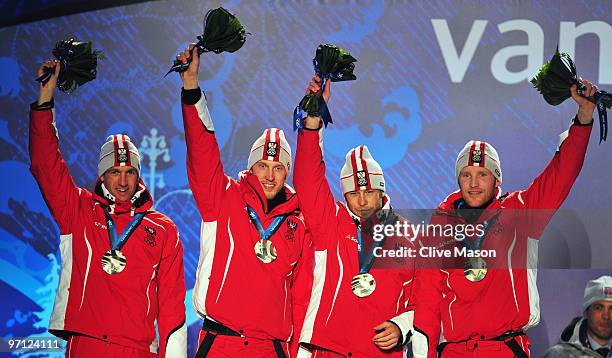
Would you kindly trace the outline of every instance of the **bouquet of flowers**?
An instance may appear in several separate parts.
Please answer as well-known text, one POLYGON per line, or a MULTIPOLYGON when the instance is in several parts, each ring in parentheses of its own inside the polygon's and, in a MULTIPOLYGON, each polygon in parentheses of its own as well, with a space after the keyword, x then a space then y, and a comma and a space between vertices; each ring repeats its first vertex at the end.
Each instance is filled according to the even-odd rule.
MULTIPOLYGON (((92 50, 92 42, 81 42, 71 38, 58 42, 52 52, 55 57, 60 63, 60 70, 57 82, 57 87, 62 91, 68 93, 72 92, 85 83, 95 79, 97 74, 97 63, 98 59, 105 59, 100 50, 92 50)), ((51 68, 45 68, 43 75, 35 80, 44 84, 46 84, 55 71, 51 68)))
MULTIPOLYGON (((313 61, 315 72, 323 80, 322 89, 324 91, 327 81, 336 82, 356 80, 356 77, 353 72, 354 71, 356 59, 344 50, 332 44, 323 44, 318 46, 313 61)), ((321 116, 326 127, 328 123, 333 123, 333 122, 326 103, 321 95, 310 93, 303 97, 299 104, 294 111, 294 130, 302 127, 302 120, 306 115, 321 116)))
MULTIPOLYGON (((198 55, 207 52, 221 53, 224 52, 234 52, 241 48, 245 42, 247 33, 245 29, 238 18, 223 7, 219 7, 208 11, 204 20, 204 30, 203 34, 197 37, 198 41, 196 44, 198 55)), ((181 61, 175 60, 171 68, 166 75, 172 72, 184 72, 192 61, 190 57, 185 65, 181 61)))
MULTIPOLYGON (((555 106, 560 104, 571 97, 570 87, 576 83, 578 94, 582 95, 585 87, 578 79, 575 64, 567 53, 559 53, 558 48, 551 60, 542 66, 537 75, 530 81, 534 86, 543 96, 547 103, 555 106)), ((600 125, 600 143, 606 140, 607 136, 607 108, 612 108, 612 96, 609 92, 598 90, 593 97, 585 97, 597 105, 600 125)))

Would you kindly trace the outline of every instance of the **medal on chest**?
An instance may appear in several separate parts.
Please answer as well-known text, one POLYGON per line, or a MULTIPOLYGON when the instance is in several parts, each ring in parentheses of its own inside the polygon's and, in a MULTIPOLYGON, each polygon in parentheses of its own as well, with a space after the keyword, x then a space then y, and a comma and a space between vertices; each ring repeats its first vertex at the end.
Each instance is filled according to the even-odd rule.
POLYGON ((376 282, 374 278, 371 274, 366 272, 367 273, 361 273, 354 276, 351 283, 351 288, 353 293, 357 296, 361 298, 366 297, 372 294, 376 288, 376 282))
MULTIPOLYGON (((486 277, 488 270, 486 261, 480 257, 468 257, 464 264, 463 274, 466 279, 471 282, 480 282, 486 277)), ((482 233, 478 235, 472 244, 467 237, 461 240, 455 239, 458 241, 467 249, 466 251, 472 254, 479 251, 483 243, 487 233, 490 228, 497 219, 499 214, 499 213, 488 221, 484 221, 482 225, 483 225, 482 233)))
POLYGON ((250 218, 251 222, 256 228, 260 238, 254 245, 255 256, 262 262, 266 264, 270 263, 276 260, 277 256, 277 250, 270 238, 279 228, 287 216, 288 215, 283 215, 277 216, 266 230, 264 230, 262 223, 254 209, 247 205, 247 211, 250 218))
POLYGON ((479 258, 468 258, 464 265, 464 275, 469 281, 473 282, 477 282, 481 281, 486 277, 487 273, 487 265, 485 259, 479 258))
POLYGON ((264 263, 269 263, 273 261, 277 258, 277 254, 276 249, 273 244, 269 239, 265 240, 261 239, 256 242, 254 247, 255 253, 257 258, 264 263))
POLYGON ((369 272, 374 262, 375 257, 373 252, 378 248, 382 246, 386 236, 377 241, 375 240, 367 255, 366 255, 362 237, 361 228, 357 227, 358 248, 359 268, 359 274, 353 276, 351 283, 351 291, 358 297, 363 298, 371 295, 376 290, 376 281, 373 275, 369 272))
POLYGON ((121 251, 117 250, 108 250, 102 257, 101 261, 103 270, 107 273, 111 275, 119 273, 123 271, 126 266, 126 257, 121 251))
POLYGON ((107 209, 103 208, 105 215, 107 226, 107 230, 111 249, 104 254, 101 259, 102 268, 107 274, 112 275, 121 273, 127 265, 127 260, 125 254, 120 251, 127 242, 131 235, 136 229, 141 222, 145 215, 145 213, 139 213, 134 216, 120 237, 118 237, 113 219, 107 209))

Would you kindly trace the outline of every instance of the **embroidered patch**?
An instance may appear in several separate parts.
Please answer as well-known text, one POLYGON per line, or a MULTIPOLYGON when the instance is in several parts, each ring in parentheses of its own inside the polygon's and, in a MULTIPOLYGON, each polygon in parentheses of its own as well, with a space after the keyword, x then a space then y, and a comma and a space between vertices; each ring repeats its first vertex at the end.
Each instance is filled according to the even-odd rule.
POLYGON ((267 144, 266 155, 269 156, 275 156, 277 155, 277 151, 278 143, 274 142, 268 142, 267 144))
POLYGON ((366 172, 362 170, 356 172, 357 181, 357 185, 360 186, 366 186, 368 185, 368 181, 366 172))
POLYGON ((117 151, 117 158, 118 162, 122 163, 126 163, 128 159, 127 154, 127 149, 125 148, 118 148, 117 151))
POLYGON ((475 163, 480 163, 482 159, 482 153, 480 149, 474 149, 472 153, 472 161, 475 163))
POLYGON ((288 219, 286 220, 287 226, 287 230, 286 230, 284 235, 286 240, 293 241, 294 241, 296 231, 298 226, 297 222, 296 222, 292 220, 288 219))
POLYGON ((145 234, 144 240, 146 244, 152 247, 156 246, 156 230, 153 228, 148 226, 144 226, 145 234))

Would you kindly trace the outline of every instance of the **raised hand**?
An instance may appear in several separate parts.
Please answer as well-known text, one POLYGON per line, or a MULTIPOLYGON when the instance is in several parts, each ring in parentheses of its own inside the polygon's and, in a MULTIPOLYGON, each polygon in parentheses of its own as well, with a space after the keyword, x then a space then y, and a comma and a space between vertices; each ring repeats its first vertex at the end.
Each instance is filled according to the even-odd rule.
POLYGON ((183 88, 186 90, 199 88, 198 79, 199 65, 200 61, 198 52, 195 43, 191 43, 188 48, 178 55, 175 58, 185 64, 191 56, 193 59, 189 65, 187 70, 179 73, 180 77, 183 82, 183 88))
POLYGON ((49 68, 54 69, 54 72, 46 83, 40 83, 40 87, 38 99, 38 105, 51 101, 57 82, 58 77, 60 70, 60 63, 56 60, 48 59, 40 65, 37 71, 37 77, 43 76, 45 68, 49 68))

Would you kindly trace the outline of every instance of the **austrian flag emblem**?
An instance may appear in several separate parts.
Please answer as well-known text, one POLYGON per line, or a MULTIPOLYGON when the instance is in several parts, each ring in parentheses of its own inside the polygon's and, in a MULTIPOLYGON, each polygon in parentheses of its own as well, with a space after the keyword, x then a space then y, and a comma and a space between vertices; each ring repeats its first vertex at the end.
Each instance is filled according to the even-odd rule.
POLYGON ((127 149, 125 148, 118 148, 117 151, 117 158, 118 162, 122 163, 126 163, 128 159, 127 154, 127 149))
POLYGON ((268 142, 266 152, 267 156, 276 156, 277 154, 277 148, 278 144, 275 142, 268 142))
POLYGON ((151 247, 157 246, 156 245, 156 230, 153 228, 149 226, 144 226, 145 235, 144 239, 145 243, 151 247))
POLYGON ((472 153, 472 161, 475 163, 480 163, 482 159, 482 153, 480 149, 474 149, 472 153))
POLYGON ((361 170, 363 171, 358 171, 356 172, 357 184, 359 186, 367 186, 368 184, 367 176, 365 171, 361 170))

